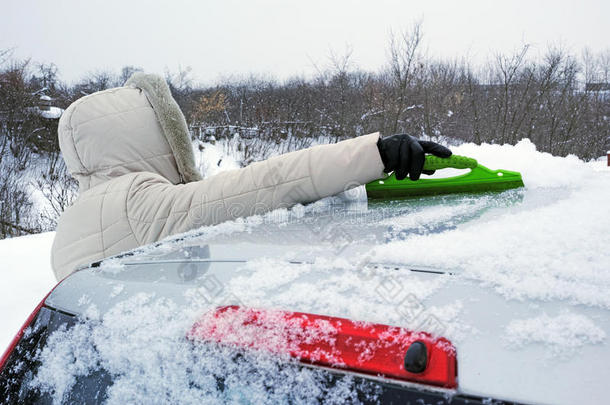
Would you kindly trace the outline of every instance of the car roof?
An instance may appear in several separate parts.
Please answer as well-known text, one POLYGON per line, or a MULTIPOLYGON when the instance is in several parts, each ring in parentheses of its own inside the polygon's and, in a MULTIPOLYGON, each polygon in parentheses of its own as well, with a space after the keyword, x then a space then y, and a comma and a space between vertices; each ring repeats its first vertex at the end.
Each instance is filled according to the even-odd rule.
MULTIPOLYGON (((158 299, 170 300, 177 310, 194 310, 196 314, 220 306, 271 307, 405 327, 442 335, 450 339, 457 348, 459 388, 462 393, 526 402, 579 403, 584 397, 603 403, 605 396, 604 382, 609 377, 605 359, 610 358, 610 348, 605 338, 610 331, 609 309, 560 300, 508 296, 498 289, 460 275, 460 269, 431 268, 388 263, 375 257, 364 257, 358 254, 387 237, 388 224, 409 217, 409 213, 432 204, 474 204, 471 197, 457 196, 413 201, 392 206, 382 205, 361 210, 358 205, 340 203, 337 208, 320 212, 315 204, 304 211, 282 211, 254 220, 240 220, 186 234, 106 260, 71 274, 48 298, 46 305, 65 312, 99 318, 129 298, 142 294, 158 299), (567 333, 562 333, 561 322, 572 322, 567 333), (575 328, 583 329, 581 334, 574 333, 575 328)), ((444 232, 449 227, 481 221, 505 207, 497 203, 520 198, 515 193, 487 196, 489 201, 459 220, 439 222, 429 228, 411 227, 410 232, 431 234, 444 232)), ((543 196, 515 209, 524 209, 546 203, 551 196, 543 196)))

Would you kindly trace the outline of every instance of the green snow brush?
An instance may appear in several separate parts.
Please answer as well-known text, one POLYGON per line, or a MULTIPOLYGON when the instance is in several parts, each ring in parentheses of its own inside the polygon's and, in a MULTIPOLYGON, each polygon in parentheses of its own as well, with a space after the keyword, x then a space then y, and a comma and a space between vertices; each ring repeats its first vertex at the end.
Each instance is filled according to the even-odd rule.
POLYGON ((431 155, 427 155, 423 166, 424 170, 438 170, 446 168, 465 169, 471 169, 469 173, 447 178, 428 179, 422 178, 414 182, 408 178, 402 180, 397 180, 394 173, 385 178, 373 181, 365 185, 368 198, 377 199, 403 198, 430 195, 477 192, 502 191, 525 186, 520 173, 506 170, 491 170, 479 164, 475 159, 463 156, 453 155, 448 158, 442 158, 431 155))

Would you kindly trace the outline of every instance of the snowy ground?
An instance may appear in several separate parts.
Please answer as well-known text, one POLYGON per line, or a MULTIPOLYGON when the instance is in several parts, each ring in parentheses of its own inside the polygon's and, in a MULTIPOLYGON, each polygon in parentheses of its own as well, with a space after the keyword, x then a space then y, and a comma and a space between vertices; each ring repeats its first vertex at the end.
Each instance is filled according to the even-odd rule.
POLYGON ((0 330, 0 352, 4 351, 23 323, 36 306, 56 284, 55 278, 51 269, 50 260, 51 245, 54 237, 54 232, 8 239, 0 241, 0 311, 2 322, 0 330))

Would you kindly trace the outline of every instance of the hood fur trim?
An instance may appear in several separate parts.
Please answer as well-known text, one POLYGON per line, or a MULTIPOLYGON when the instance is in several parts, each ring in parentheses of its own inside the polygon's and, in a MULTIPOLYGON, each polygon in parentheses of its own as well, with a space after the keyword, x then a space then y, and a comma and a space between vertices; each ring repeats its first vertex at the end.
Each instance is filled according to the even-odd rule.
POLYGON ((196 181, 203 179, 196 167, 190 136, 185 118, 178 105, 172 96, 168 85, 164 79, 157 75, 136 72, 126 81, 125 86, 141 89, 146 95, 154 110, 161 127, 173 153, 180 175, 184 183, 196 181))

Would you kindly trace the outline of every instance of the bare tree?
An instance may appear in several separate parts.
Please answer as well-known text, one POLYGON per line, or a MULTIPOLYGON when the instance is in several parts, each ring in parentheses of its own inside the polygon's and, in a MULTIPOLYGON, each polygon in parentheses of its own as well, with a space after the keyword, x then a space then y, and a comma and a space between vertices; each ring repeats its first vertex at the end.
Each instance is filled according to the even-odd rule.
POLYGON ((422 56, 420 52, 420 47, 423 35, 422 30, 422 21, 413 24, 411 28, 406 30, 399 34, 393 33, 390 34, 390 46, 389 51, 390 55, 389 68, 391 76, 393 91, 392 97, 393 105, 393 116, 390 123, 389 132, 396 133, 400 129, 399 125, 404 113, 407 111, 410 90, 417 75, 424 67, 422 56))

